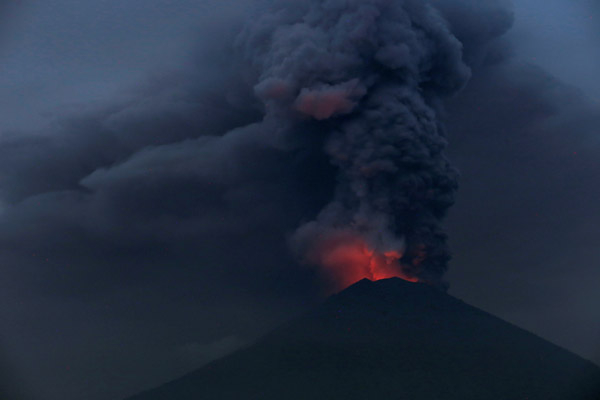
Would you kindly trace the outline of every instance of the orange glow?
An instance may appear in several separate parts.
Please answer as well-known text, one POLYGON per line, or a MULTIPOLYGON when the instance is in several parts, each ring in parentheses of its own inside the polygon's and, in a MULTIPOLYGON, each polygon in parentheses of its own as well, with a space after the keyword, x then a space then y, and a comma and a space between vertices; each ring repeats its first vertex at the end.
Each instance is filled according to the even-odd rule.
POLYGON ((402 255, 399 251, 378 252, 369 248, 366 242, 361 238, 349 235, 341 235, 335 238, 326 240, 320 244, 311 257, 312 261, 322 266, 323 271, 332 282, 335 290, 343 289, 364 278, 375 280, 397 277, 413 282, 417 282, 418 278, 407 275, 404 271, 400 262, 402 255))

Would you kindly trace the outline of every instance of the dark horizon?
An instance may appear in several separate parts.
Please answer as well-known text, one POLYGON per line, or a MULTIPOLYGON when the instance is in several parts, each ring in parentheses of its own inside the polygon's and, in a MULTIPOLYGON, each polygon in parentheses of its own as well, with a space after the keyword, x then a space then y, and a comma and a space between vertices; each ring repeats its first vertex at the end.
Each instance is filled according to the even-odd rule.
POLYGON ((122 398, 179 376, 238 349, 348 283, 347 276, 400 276, 449 286, 448 293, 600 365, 600 78, 600 6, 593 0, 429 0, 432 10, 409 0, 383 15, 376 41, 385 51, 362 44, 349 46, 351 36, 369 38, 373 9, 349 14, 338 36, 327 20, 342 1, 304 19, 299 1, 288 14, 272 12, 278 0, 128 0, 87 4, 73 0, 28 1, 0 5, 0 294, 0 382, 12 382, 36 400, 108 400, 122 398), (343 271, 351 249, 361 265, 367 253, 370 270, 343 271), (277 28, 304 21, 286 37, 277 28), (379 123, 378 135, 360 135, 379 123), (278 31, 279 43, 265 40, 278 31), (398 153, 385 162, 391 146, 398 153))

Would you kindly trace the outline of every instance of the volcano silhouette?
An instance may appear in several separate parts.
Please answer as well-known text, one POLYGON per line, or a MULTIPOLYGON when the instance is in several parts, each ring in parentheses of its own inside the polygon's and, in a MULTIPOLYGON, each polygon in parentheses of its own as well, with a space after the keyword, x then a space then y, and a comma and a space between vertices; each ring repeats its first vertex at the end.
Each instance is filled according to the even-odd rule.
POLYGON ((466 400, 472 399, 543 400, 600 399, 600 368, 568 351, 427 285, 394 278, 373 282, 365 279, 326 300, 324 304, 274 330, 252 345, 167 384, 135 396, 128 400, 180 400, 247 399, 276 400, 347 399, 466 400))

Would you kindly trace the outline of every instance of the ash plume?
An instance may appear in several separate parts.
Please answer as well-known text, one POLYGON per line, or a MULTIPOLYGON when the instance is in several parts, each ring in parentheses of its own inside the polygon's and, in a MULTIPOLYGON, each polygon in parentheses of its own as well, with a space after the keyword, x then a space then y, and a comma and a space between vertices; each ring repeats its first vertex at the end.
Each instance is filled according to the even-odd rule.
POLYGON ((264 120, 276 120, 278 126, 288 127, 291 135, 307 135, 303 130, 292 128, 308 119, 319 122, 313 129, 320 129, 325 138, 323 151, 337 171, 335 194, 314 220, 300 226, 292 239, 294 246, 311 262, 318 262, 312 256, 321 243, 336 237, 351 235, 359 237, 378 253, 397 252, 403 274, 432 282, 439 282, 449 256, 440 222, 453 202, 453 194, 457 187, 457 174, 444 155, 447 140, 437 114, 440 99, 458 91, 469 79, 470 69, 463 60, 461 43, 452 33, 449 25, 431 1, 350 0, 346 1, 304 1, 294 5, 283 4, 250 23, 237 39, 259 76, 254 92, 264 101, 267 112, 264 120))
POLYGON ((312 274, 294 265, 294 255, 323 268, 323 248, 334 251, 337 265, 345 264, 349 256, 384 269, 377 276, 399 276, 439 283, 449 257, 441 222, 456 190, 456 173, 444 156, 446 141, 440 120, 441 100, 459 90, 469 78, 470 69, 499 58, 492 43, 510 27, 511 14, 502 0, 479 3, 473 0, 399 1, 262 1, 252 3, 245 26, 234 15, 200 39, 198 54, 179 71, 157 75, 133 91, 107 104, 57 116, 47 128, 31 132, 4 132, 0 138, 0 264, 13 266, 10 272, 25 283, 38 270, 40 290, 69 295, 110 290, 115 284, 153 276, 169 269, 192 269, 204 279, 194 285, 210 287, 233 276, 262 293, 266 284, 272 294, 286 285, 302 293, 312 284, 312 274), (238 268, 249 260, 257 260, 248 268, 238 268))

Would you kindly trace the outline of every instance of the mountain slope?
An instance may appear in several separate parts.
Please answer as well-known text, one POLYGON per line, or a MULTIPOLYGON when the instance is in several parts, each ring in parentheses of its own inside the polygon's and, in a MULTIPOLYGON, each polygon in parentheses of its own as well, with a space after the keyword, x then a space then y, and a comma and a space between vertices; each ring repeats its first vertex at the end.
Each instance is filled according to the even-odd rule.
POLYGON ((249 399, 273 400, 316 399, 408 399, 412 400, 519 399, 562 400, 573 399, 600 400, 600 367, 540 338, 431 287, 394 278, 375 282, 364 280, 331 297, 321 306, 286 324, 260 339, 257 343, 158 388, 140 394, 128 400, 249 399))

